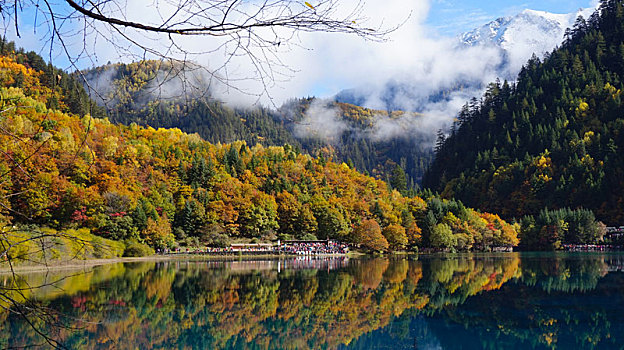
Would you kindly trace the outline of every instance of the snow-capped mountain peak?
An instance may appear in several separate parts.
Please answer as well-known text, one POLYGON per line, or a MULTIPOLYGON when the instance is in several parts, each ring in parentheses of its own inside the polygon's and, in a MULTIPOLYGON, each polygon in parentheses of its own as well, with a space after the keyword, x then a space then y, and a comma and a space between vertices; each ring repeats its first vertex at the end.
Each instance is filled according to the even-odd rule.
POLYGON ((565 30, 572 27, 576 19, 580 15, 587 19, 597 9, 593 8, 580 9, 576 12, 567 14, 557 14, 527 9, 513 16, 499 18, 473 30, 460 35, 459 40, 461 45, 474 46, 495 46, 505 51, 505 55, 510 72, 515 72, 534 54, 541 56, 551 51, 563 41, 565 30))
POLYGON ((494 43, 504 48, 511 46, 517 46, 529 43, 539 43, 549 51, 561 42, 566 28, 572 27, 577 17, 581 15, 587 19, 596 9, 592 8, 582 9, 574 13, 564 14, 556 14, 543 11, 539 11, 527 9, 514 16, 499 18, 473 30, 460 35, 460 40, 463 44, 470 45, 488 44, 494 43))

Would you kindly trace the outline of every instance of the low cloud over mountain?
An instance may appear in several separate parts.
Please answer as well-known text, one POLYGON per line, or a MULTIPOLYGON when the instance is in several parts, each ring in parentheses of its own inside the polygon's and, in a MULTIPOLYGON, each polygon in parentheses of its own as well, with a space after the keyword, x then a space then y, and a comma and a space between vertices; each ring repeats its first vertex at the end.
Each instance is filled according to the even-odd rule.
POLYGON ((541 11, 525 10, 514 16, 499 18, 473 30, 462 34, 455 38, 426 39, 418 44, 430 53, 418 52, 414 54, 411 69, 398 71, 383 80, 367 83, 341 92, 336 95, 336 100, 365 106, 369 108, 421 112, 433 120, 428 124, 442 128, 450 123, 463 104, 473 97, 479 97, 487 84, 497 78, 510 80, 514 80, 523 65, 534 54, 541 58, 562 42, 566 28, 571 28, 579 15, 587 18, 594 12, 594 7, 567 14, 555 14, 541 11))

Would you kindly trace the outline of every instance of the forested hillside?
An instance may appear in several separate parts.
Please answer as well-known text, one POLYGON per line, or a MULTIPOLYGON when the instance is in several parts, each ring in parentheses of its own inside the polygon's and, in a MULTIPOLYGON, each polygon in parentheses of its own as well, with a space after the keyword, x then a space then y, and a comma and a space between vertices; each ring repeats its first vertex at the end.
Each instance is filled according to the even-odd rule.
POLYGON ((526 214, 536 215, 544 208, 585 208, 593 210, 599 219, 610 225, 624 225, 624 105, 622 95, 624 80, 624 2, 620 0, 602 0, 600 10, 587 19, 579 18, 572 29, 567 31, 565 42, 542 61, 536 58, 531 59, 522 70, 515 83, 492 83, 481 100, 474 100, 465 106, 447 138, 441 134, 437 142, 435 160, 424 179, 423 185, 441 193, 445 198, 456 198, 471 206, 499 213, 506 218, 519 217, 526 214))
MULTIPOLYGON (((198 134, 207 141, 214 143, 227 143, 243 139, 248 145, 280 146, 289 144, 305 153, 316 156, 322 153, 326 158, 351 165, 360 171, 393 183, 402 192, 417 186, 433 156, 432 146, 436 137, 411 134, 408 128, 389 136, 379 135, 375 129, 376 119, 397 121, 404 113, 371 110, 348 104, 317 100, 313 98, 294 99, 276 110, 262 107, 232 108, 210 96, 209 92, 201 90, 207 83, 197 71, 185 72, 176 70, 175 66, 154 61, 142 61, 129 64, 111 64, 84 72, 88 86, 98 93, 91 94, 108 110, 109 119, 113 122, 165 128, 178 128, 185 132, 198 134), (329 140, 310 130, 309 119, 317 118, 310 110, 310 106, 314 101, 323 105, 324 109, 337 115, 330 117, 341 126, 336 131, 336 137, 329 140), (185 74, 185 78, 173 77, 174 74, 185 74)), ((318 125, 318 120, 311 128, 333 128, 332 124, 318 125)))
MULTIPOLYGON (((0 167, 2 178, 0 185, 0 220, 7 228, 34 225, 60 230, 85 229, 99 236, 125 242, 141 242, 157 248, 170 247, 180 243, 194 246, 207 244, 224 245, 233 240, 269 240, 277 238, 332 238, 360 244, 369 249, 380 250, 426 247, 454 249, 488 249, 493 246, 512 246, 517 244, 517 226, 508 224, 495 215, 474 211, 455 201, 444 201, 437 198, 406 197, 380 180, 361 174, 345 163, 341 164, 303 154, 296 147, 251 145, 244 141, 211 144, 196 134, 188 134, 176 129, 116 125, 107 120, 63 111, 64 107, 56 109, 49 99, 58 96, 57 91, 41 83, 45 73, 15 62, 17 54, 0 57, 0 95, 3 105, 0 123, 0 167)), ((2 244, 12 244, 10 235, 4 234, 2 244)))
MULTIPOLYGON (((75 113, 80 115, 89 114, 100 117, 105 116, 106 110, 95 103, 89 96, 82 85, 82 80, 78 79, 73 75, 67 73, 61 69, 55 67, 50 63, 46 63, 42 57, 33 51, 27 52, 20 48, 16 48, 15 44, 0 37, 0 55, 5 56, 9 55, 13 57, 14 61, 36 71, 39 71, 38 78, 39 83, 49 89, 45 100, 48 107, 65 112, 75 113)), ((18 86, 23 86, 24 80, 27 79, 25 73, 20 71, 11 79, 14 79, 13 85, 18 86)))
POLYGON ((235 141, 244 141, 251 146, 257 143, 268 145, 298 144, 296 140, 286 129, 281 121, 270 110, 261 108, 247 109, 233 109, 210 97, 208 92, 203 90, 208 86, 200 74, 186 73, 181 68, 173 64, 154 61, 142 61, 128 64, 111 64, 85 71, 86 85, 93 90, 92 96, 107 109, 109 119, 113 122, 118 123, 167 128, 178 128, 186 132, 199 134, 207 141, 213 143, 227 143, 235 141), (187 74, 189 77, 173 76, 176 74, 187 74))
POLYGON ((396 111, 373 110, 346 103, 319 100, 314 98, 294 99, 284 105, 277 111, 281 118, 289 121, 286 125, 288 129, 295 134, 303 149, 315 154, 321 151, 341 162, 345 162, 362 171, 384 180, 403 193, 407 190, 418 188, 426 169, 433 157, 432 147, 435 137, 424 133, 411 133, 412 123, 417 122, 421 115, 396 111), (336 113, 337 119, 326 121, 326 113, 336 113), (328 138, 324 129, 331 129, 334 136, 328 138), (384 126, 393 129, 390 131, 384 130, 384 126), (316 114, 323 115, 320 119, 316 114))

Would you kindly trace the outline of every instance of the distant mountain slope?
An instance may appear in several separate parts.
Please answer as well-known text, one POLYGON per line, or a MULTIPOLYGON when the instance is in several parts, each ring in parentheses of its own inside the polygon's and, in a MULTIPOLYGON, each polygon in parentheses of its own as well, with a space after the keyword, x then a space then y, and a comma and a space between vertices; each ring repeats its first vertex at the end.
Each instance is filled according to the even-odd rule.
MULTIPOLYGON (((391 115, 387 112, 366 109, 353 105, 310 99, 294 99, 276 110, 261 107, 245 108, 232 108, 210 97, 209 93, 199 89, 183 96, 182 82, 175 76, 168 80, 161 79, 168 67, 154 61, 144 61, 130 64, 118 64, 108 65, 84 72, 88 86, 95 90, 94 98, 107 108, 110 120, 128 125, 132 123, 153 127, 178 128, 185 132, 195 133, 212 143, 225 143, 242 140, 251 145, 260 144, 268 146, 289 144, 309 154, 316 155, 323 153, 325 157, 350 164, 359 170, 388 181, 397 176, 406 176, 405 185, 399 184, 401 191, 417 186, 433 156, 431 146, 435 139, 434 135, 414 132, 419 125, 420 115, 396 112, 391 115)), ((196 77, 195 88, 201 85, 200 77, 196 77)))
POLYGON ((601 13, 591 17, 589 21, 578 21, 561 47, 550 54, 542 61, 536 58, 530 60, 520 74, 516 84, 492 83, 480 102, 475 99, 463 109, 448 138, 438 139, 435 161, 424 179, 424 185, 484 210, 494 210, 509 218, 529 214, 537 214, 542 208, 583 207, 596 211, 598 218, 608 224, 619 225, 624 223, 624 139, 624 106, 622 92, 624 88, 624 2, 620 0, 607 0, 601 2, 601 13))
POLYGON ((186 72, 186 77, 182 78, 178 67, 173 67, 169 64, 156 61, 142 61, 129 64, 111 64, 83 72, 87 86, 92 89, 92 95, 100 105, 106 107, 110 121, 128 124, 135 123, 139 125, 169 128, 177 128, 190 133, 198 133, 206 140, 213 143, 225 143, 242 140, 251 145, 258 143, 273 145, 297 144, 296 140, 284 127, 281 122, 267 109, 260 108, 246 109, 233 109, 212 98, 203 81, 201 74, 192 74, 199 71, 186 72))
POLYGON ((406 176, 404 185, 398 185, 400 191, 417 187, 420 182, 425 170, 431 161, 433 154, 430 146, 435 140, 434 135, 414 132, 419 128, 424 128, 422 116, 414 113, 394 112, 367 109, 355 105, 309 98, 293 100, 281 107, 278 112, 281 117, 289 121, 286 125, 296 137, 304 149, 314 153, 321 151, 327 156, 334 156, 337 160, 345 162, 386 181, 397 187, 397 176, 406 176))

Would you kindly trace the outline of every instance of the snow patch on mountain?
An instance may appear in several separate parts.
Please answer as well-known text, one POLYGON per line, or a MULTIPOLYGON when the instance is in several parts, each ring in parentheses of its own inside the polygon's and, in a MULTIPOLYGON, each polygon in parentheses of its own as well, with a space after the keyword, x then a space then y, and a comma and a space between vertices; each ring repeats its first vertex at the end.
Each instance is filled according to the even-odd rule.
POLYGON ((541 11, 525 10, 514 16, 499 18, 469 32, 464 33, 459 36, 460 44, 470 46, 496 46, 503 50, 506 57, 507 64, 502 75, 506 75, 505 79, 516 75, 522 65, 534 54, 541 58, 546 53, 551 51, 563 41, 565 30, 572 27, 578 16, 582 16, 587 19, 594 12, 596 8, 586 8, 570 14, 557 14, 541 11))

